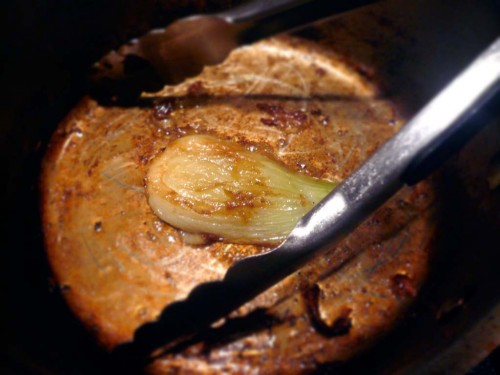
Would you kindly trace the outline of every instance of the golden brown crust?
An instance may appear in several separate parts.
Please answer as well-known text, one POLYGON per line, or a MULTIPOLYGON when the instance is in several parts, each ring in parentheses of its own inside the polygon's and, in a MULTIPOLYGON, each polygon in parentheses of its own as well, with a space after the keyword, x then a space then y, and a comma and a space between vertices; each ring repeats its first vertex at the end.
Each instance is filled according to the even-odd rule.
MULTIPOLYGON (((159 220, 151 211, 146 201, 143 183, 149 161, 175 138, 190 133, 212 134, 269 155, 293 169, 315 177, 336 180, 344 178, 400 126, 402 121, 389 101, 376 98, 377 89, 338 60, 292 38, 280 38, 238 50, 223 65, 207 69, 198 77, 142 99, 151 106, 126 108, 104 107, 90 99, 83 100, 63 122, 54 136, 43 165, 42 188, 43 219, 47 251, 57 282, 66 286, 65 298, 79 319, 92 329, 101 344, 110 349, 130 339, 138 326, 154 319, 168 303, 183 298, 197 284, 222 277, 228 266, 237 258, 265 250, 261 247, 216 242, 200 247, 185 245, 177 231, 159 220), (314 64, 304 56, 304 48, 308 55, 317 54, 314 64)), ((234 336, 222 333, 214 337, 204 338, 183 350, 167 354, 151 366, 151 372, 169 373, 181 369, 185 372, 243 372, 259 368, 261 373, 285 372, 292 373, 307 372, 320 363, 350 358, 390 328, 416 295, 425 277, 434 226, 432 186, 425 181, 413 188, 405 188, 337 247, 235 313, 234 317, 254 311, 242 324, 254 325, 252 331, 234 336), (257 307, 266 307, 265 313, 258 312, 257 307)))

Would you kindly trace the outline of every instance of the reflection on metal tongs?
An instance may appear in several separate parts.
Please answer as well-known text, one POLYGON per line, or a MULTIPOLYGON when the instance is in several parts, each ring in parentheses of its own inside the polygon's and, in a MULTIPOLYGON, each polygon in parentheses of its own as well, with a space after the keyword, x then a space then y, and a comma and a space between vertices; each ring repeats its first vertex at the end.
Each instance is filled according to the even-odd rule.
POLYGON ((163 346, 177 342, 209 326, 289 275, 326 249, 332 247, 405 184, 413 184, 421 179, 444 159, 450 149, 457 149, 456 134, 472 134, 474 129, 470 129, 471 119, 488 101, 499 98, 500 80, 500 37, 457 77, 354 173, 343 182, 301 220, 282 244, 269 252, 238 261, 229 268, 223 280, 199 285, 190 294, 187 299, 168 305, 157 321, 146 324, 137 330, 133 342, 119 347, 116 352, 129 358, 145 358, 160 353, 163 346))
POLYGON ((156 91, 162 88, 164 84, 175 84, 200 73, 205 66, 221 63, 233 49, 280 33, 294 30, 325 18, 329 18, 378 1, 379 0, 339 0, 331 1, 309 0, 252 0, 244 3, 228 11, 209 15, 195 15, 175 21, 164 29, 155 29, 139 38, 132 40, 118 49, 110 52, 103 57, 94 65, 91 79, 93 83, 92 88, 93 94, 101 100, 115 102, 134 100, 142 91, 156 91))

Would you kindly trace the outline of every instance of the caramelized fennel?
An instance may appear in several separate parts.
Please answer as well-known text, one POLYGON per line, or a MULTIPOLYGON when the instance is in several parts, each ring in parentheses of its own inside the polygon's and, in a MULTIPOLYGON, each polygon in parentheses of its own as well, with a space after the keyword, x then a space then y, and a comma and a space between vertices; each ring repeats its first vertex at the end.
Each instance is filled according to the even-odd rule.
POLYGON ((204 135, 192 135, 175 140, 160 154, 153 161, 146 176, 146 186, 149 204, 157 216, 174 227, 190 233, 209 235, 229 242, 251 244, 269 244, 278 242, 284 239, 302 216, 306 213, 335 187, 334 183, 317 179, 294 172, 261 154, 249 151, 235 143, 204 135))

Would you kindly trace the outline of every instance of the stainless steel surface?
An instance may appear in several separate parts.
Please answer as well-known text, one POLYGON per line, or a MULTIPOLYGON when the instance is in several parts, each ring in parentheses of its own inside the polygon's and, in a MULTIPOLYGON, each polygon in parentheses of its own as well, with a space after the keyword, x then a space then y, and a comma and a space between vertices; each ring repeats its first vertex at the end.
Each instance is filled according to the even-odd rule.
POLYGON ((411 165, 435 154, 427 151, 438 149, 445 145, 450 136, 455 132, 490 99, 497 93, 500 86, 500 37, 457 77, 353 174, 344 181, 301 220, 281 245, 267 253, 242 259, 231 266, 222 281, 203 284, 195 288, 185 300, 172 304, 166 308, 157 322, 146 324, 137 331, 133 343, 120 348, 122 354, 148 354, 154 350, 179 338, 193 333, 223 317, 295 271, 313 257, 337 242, 398 190, 406 181, 406 172, 410 166, 418 173, 418 166, 411 165))
MULTIPOLYGON (((200 72, 204 66, 221 63, 234 48, 279 33, 292 30, 318 20, 348 11, 374 2, 374 0, 344 0, 318 4, 319 0, 286 0, 272 1, 254 0, 228 11, 211 15, 195 15, 176 21, 164 29, 156 29, 137 39, 131 41, 116 51, 112 51, 94 65, 95 72, 94 79, 97 82, 107 79, 119 81, 124 80, 134 80, 134 76, 149 76, 152 81, 156 79, 168 84, 177 83, 200 72), (131 55, 146 60, 138 71, 125 71, 124 62, 131 55)), ((148 87, 138 87, 139 91, 148 87)))

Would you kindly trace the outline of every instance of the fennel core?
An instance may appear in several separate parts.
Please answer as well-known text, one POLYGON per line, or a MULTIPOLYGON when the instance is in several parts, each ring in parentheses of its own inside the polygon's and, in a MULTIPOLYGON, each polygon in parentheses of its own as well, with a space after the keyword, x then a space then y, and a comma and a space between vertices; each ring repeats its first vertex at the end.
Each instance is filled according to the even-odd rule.
POLYGON ((316 179, 293 171, 259 153, 249 151, 236 143, 205 135, 191 135, 174 140, 167 148, 152 161, 146 177, 146 187, 149 205, 157 216, 169 224, 188 233, 208 235, 227 242, 246 244, 274 244, 283 240, 291 231, 299 219, 332 190, 336 185, 332 182, 316 179))

